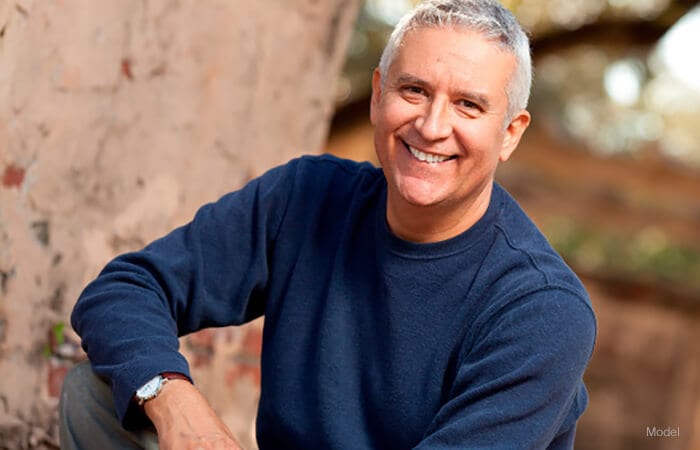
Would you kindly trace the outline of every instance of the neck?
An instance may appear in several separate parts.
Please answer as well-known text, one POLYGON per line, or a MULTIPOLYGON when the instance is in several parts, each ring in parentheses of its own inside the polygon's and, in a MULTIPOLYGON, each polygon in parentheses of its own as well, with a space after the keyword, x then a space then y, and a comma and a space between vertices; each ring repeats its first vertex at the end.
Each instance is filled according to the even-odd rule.
POLYGON ((397 236, 405 240, 417 243, 430 243, 442 241, 452 238, 466 231, 482 217, 488 208, 491 196, 492 186, 490 185, 478 196, 468 201, 450 203, 446 202, 439 204, 427 206, 419 206, 408 203, 397 193, 388 192, 387 199, 387 222, 392 232, 397 236))

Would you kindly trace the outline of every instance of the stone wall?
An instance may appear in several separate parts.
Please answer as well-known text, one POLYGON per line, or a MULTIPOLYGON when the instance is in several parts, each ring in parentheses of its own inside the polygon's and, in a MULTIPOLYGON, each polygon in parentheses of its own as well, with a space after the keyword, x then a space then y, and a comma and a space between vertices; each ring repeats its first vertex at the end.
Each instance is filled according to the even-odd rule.
MULTIPOLYGON (((81 355, 66 321, 80 291, 112 256, 141 246, 192 217, 198 206, 235 188, 266 169, 301 153, 319 151, 333 108, 333 82, 339 70, 359 1, 274 0, 255 2, 224 0, 0 0, 0 375, 0 448, 50 448, 56 445, 55 406, 63 372, 81 355)), ((195 381, 208 393, 228 424, 250 445, 257 390, 260 323, 246 329, 206 331, 185 341, 184 350, 193 362, 195 381), (225 403, 215 400, 233 396, 239 400, 225 403)))

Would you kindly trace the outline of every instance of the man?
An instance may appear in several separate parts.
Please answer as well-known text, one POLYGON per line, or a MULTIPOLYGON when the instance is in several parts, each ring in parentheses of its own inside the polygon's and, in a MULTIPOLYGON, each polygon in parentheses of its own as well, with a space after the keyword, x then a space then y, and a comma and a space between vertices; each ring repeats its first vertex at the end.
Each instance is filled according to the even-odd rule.
POLYGON ((146 415, 154 425, 161 448, 238 448, 229 432, 190 381, 187 363, 177 350, 177 336, 207 327, 240 324, 264 314, 261 395, 257 421, 257 437, 260 448, 432 449, 436 448, 571 449, 577 421, 588 403, 582 375, 592 352, 596 322, 583 286, 494 177, 497 164, 508 159, 531 120, 526 108, 532 78, 528 39, 512 15, 493 0, 436 0, 423 3, 398 23, 373 78, 371 120, 375 128, 375 147, 383 169, 326 156, 299 158, 275 169, 199 211, 193 221, 140 251, 115 258, 83 292, 71 317, 96 374, 110 382, 117 415, 112 412, 109 389, 84 365, 67 379, 62 397, 62 444, 68 448, 107 448, 112 439, 144 446, 143 434, 125 431, 143 427, 146 415))

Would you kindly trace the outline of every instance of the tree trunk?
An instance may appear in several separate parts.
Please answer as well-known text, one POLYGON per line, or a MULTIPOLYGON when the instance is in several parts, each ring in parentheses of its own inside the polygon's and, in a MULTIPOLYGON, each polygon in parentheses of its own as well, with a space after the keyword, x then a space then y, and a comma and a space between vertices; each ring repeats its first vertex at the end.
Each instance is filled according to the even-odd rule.
MULTIPOLYGON (((242 185, 248 179, 299 154, 321 149, 333 110, 334 82, 344 59, 344 51, 360 1, 274 0, 265 1, 221 0, 76 0, 68 1, 0 0, 0 374, 0 442, 12 448, 41 448, 56 445, 55 406, 63 373, 80 355, 62 340, 76 340, 69 328, 61 330, 81 290, 113 256, 141 246, 190 219, 200 205, 242 185)), ((210 396, 222 416, 249 447, 257 391, 259 323, 252 328, 200 333, 184 343, 198 385, 210 396)))

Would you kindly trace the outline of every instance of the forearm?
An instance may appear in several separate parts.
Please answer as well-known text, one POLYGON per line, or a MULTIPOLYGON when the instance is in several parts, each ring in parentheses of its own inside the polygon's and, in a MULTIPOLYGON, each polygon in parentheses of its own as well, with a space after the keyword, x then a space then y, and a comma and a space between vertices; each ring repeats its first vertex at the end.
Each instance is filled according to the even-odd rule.
POLYGON ((195 386, 184 380, 175 379, 167 381, 158 396, 144 403, 144 411, 155 426, 158 436, 160 449, 172 449, 187 448, 191 445, 202 448, 240 449, 233 435, 213 410, 207 401, 195 386))

